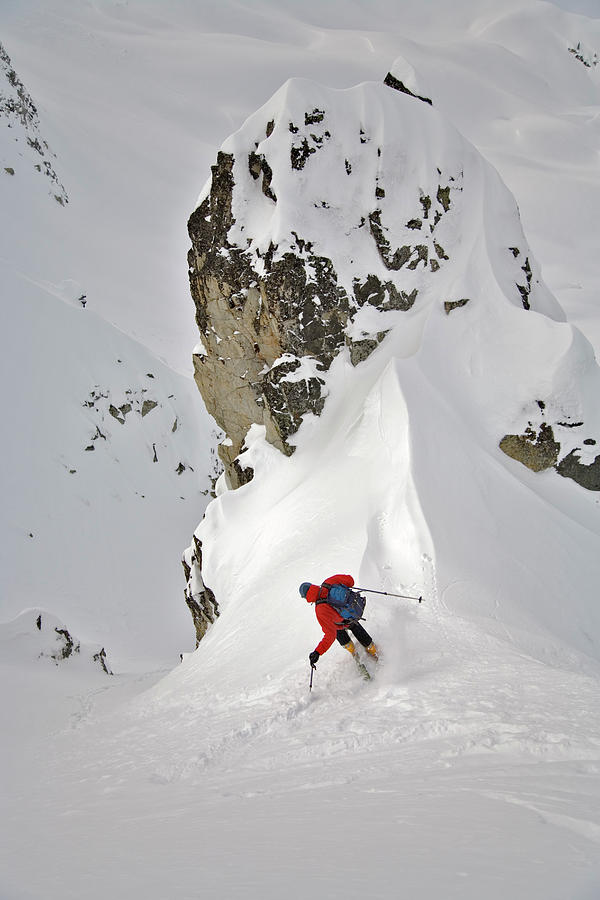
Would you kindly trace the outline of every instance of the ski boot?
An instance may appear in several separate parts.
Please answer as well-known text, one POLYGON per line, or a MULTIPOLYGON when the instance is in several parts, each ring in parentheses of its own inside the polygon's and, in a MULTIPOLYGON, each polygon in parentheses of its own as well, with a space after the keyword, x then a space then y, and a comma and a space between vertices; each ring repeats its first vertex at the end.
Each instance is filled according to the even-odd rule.
POLYGON ((379 661, 378 649, 374 642, 371 642, 365 649, 368 654, 373 658, 375 662, 379 661))

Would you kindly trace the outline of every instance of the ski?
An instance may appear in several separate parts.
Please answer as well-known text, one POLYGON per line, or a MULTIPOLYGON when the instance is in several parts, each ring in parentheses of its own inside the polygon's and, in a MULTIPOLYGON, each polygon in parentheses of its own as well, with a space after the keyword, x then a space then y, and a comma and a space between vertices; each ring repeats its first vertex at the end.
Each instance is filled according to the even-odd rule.
POLYGON ((371 680, 371 675, 369 671, 362 661, 358 657, 357 655, 354 655, 355 664, 359 673, 364 680, 371 680))

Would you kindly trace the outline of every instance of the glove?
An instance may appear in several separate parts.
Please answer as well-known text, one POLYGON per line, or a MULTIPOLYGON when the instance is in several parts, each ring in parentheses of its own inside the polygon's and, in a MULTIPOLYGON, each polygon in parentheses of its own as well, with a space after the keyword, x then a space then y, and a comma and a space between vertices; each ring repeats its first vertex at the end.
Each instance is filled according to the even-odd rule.
POLYGON ((315 667, 316 664, 320 656, 318 652, 315 650, 309 654, 309 659, 311 666, 311 667, 315 667))

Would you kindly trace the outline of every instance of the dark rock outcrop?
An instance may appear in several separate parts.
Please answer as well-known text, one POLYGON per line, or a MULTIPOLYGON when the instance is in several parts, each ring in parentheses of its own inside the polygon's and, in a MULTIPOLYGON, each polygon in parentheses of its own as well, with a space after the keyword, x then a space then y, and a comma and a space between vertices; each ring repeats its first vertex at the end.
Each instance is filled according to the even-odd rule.
POLYGON ((573 480, 586 489, 592 491, 600 491, 600 455, 597 455, 592 463, 588 464, 582 463, 580 458, 575 450, 573 450, 561 460, 556 467, 557 472, 562 476, 573 480))
POLYGON ((432 106, 432 99, 414 93, 399 79, 391 73, 388 72, 384 80, 384 84, 392 88, 422 101, 432 106))
MULTIPOLYGON (((345 330, 350 308, 350 299, 340 286, 330 260, 312 253, 310 243, 297 239, 297 253, 288 252, 273 262, 273 247, 263 255, 264 272, 259 275, 245 251, 229 243, 228 232, 234 220, 231 214, 234 160, 231 156, 220 152, 213 170, 211 193, 191 217, 188 225, 192 246, 189 256, 191 289, 204 352, 194 353, 195 376, 208 410, 230 440, 218 449, 231 486, 240 486, 239 473, 234 464, 251 423, 265 424, 268 440, 287 455, 294 451, 288 442, 306 412, 320 413, 324 403, 322 371, 326 371, 346 340, 345 330), (303 356, 313 360, 312 371, 297 378, 303 356)), ((262 172, 269 169, 254 156, 249 164, 262 172)))
MULTIPOLYGON (((592 491, 600 491, 600 454, 590 463, 583 463, 580 456, 581 448, 572 449, 567 452, 563 449, 561 458, 561 443, 557 440, 552 426, 543 421, 537 429, 531 422, 522 434, 509 434, 504 436, 500 442, 499 447, 506 454, 535 472, 540 472, 553 468, 563 477, 570 479, 586 489, 592 491)), ((567 423, 561 422, 554 425, 567 429, 580 429, 584 422, 567 423)), ((592 437, 583 441, 583 445, 594 446, 597 442, 592 437)), ((545 410, 545 403, 539 403, 541 410, 545 410)))
POLYGON ((202 544, 194 534, 192 547, 187 550, 182 560, 186 581, 186 587, 184 591, 185 602, 191 614, 196 634, 196 647, 204 636, 208 628, 216 619, 219 615, 219 607, 213 591, 205 584, 202 578, 202 544))
POLYGON ((505 454, 518 461, 535 472, 541 472, 556 465, 560 449, 560 445, 554 438, 553 428, 543 423, 538 432, 529 426, 523 435, 508 434, 500 442, 500 448, 505 454))

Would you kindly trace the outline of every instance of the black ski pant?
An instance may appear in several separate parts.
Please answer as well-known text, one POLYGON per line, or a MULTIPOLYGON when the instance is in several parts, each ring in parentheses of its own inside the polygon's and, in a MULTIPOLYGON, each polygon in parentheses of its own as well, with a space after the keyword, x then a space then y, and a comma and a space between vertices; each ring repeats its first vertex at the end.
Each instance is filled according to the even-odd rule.
MULTIPOLYGON (((361 624, 359 622, 346 626, 365 649, 372 643, 372 638, 361 624)), ((341 629, 337 631, 337 641, 343 646, 347 645, 351 639, 346 629, 341 629)))

